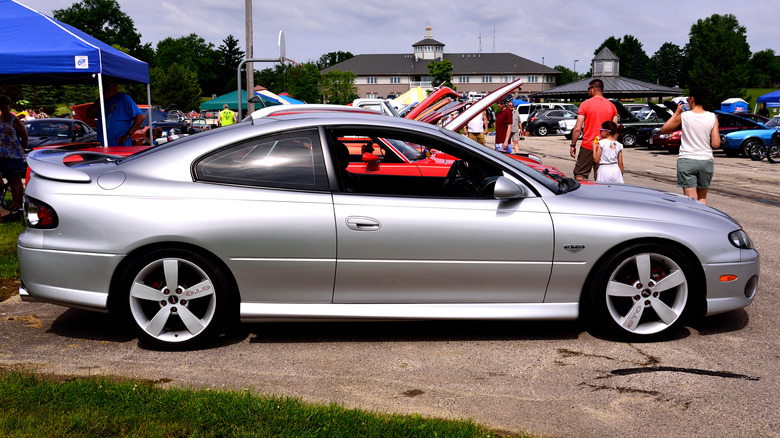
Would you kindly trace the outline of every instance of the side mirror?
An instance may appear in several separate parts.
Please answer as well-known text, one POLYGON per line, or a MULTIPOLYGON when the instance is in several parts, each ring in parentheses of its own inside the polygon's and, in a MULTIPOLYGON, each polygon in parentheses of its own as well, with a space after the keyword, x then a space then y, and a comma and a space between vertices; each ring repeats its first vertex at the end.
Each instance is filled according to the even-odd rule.
POLYGON ((367 165, 366 170, 371 171, 377 171, 379 168, 379 161, 380 161, 379 157, 371 153, 365 152, 362 156, 362 161, 368 164, 367 165))
POLYGON ((510 179, 500 175, 495 182, 494 193, 494 197, 499 200, 508 199, 515 199, 524 198, 526 195, 526 190, 518 185, 510 179))

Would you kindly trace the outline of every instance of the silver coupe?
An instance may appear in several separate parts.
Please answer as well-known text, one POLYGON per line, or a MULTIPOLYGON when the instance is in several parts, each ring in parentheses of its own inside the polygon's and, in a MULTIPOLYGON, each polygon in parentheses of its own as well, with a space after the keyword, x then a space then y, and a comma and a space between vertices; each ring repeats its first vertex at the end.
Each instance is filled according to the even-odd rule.
POLYGON ((134 327, 144 345, 170 349, 193 348, 215 338, 236 321, 474 319, 570 320, 583 318, 618 340, 665 339, 691 318, 725 312, 749 306, 758 290, 759 255, 737 221, 722 212, 682 196, 636 186, 584 183, 533 168, 448 130, 419 122, 356 111, 306 111, 303 107, 192 136, 124 158, 99 154, 50 150, 34 151, 27 159, 32 172, 25 196, 26 230, 17 241, 23 299, 117 314, 134 327), (374 153, 361 153, 363 144, 404 144, 418 151, 426 164, 385 163, 374 153), (349 172, 350 164, 367 161, 363 173, 349 172))

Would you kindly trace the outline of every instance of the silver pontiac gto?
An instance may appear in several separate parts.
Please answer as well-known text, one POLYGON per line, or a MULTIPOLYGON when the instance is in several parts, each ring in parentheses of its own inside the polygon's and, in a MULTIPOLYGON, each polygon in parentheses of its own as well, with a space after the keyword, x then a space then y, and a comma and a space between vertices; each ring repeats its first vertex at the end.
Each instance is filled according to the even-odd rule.
POLYGON ((663 339, 691 318, 725 312, 749 306, 758 290, 759 254, 736 220, 717 210, 680 195, 630 185, 582 184, 485 148, 459 134, 431 125, 359 111, 308 111, 303 107, 184 138, 128 157, 52 150, 32 151, 27 160, 32 171, 25 199, 26 230, 17 241, 23 299, 118 314, 135 328, 143 344, 156 348, 179 349, 196 347, 223 333, 231 323, 290 320, 526 319, 588 320, 592 327, 622 340, 663 339), (391 151, 405 150, 403 160, 391 151))

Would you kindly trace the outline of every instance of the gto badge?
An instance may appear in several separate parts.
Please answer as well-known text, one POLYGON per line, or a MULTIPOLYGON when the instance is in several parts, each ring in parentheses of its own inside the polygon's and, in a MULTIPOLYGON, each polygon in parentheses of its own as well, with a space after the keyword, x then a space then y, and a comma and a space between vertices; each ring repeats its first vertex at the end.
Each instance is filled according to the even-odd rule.
POLYGON ((581 251, 585 249, 585 245, 579 244, 566 244, 568 245, 564 245, 564 249, 572 253, 576 253, 581 251))

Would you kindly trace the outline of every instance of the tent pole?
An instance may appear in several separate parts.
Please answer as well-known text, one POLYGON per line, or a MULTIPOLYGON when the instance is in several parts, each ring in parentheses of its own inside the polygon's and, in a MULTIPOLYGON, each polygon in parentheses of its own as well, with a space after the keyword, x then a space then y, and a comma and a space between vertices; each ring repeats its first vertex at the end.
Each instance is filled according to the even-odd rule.
POLYGON ((103 141, 103 147, 108 146, 107 138, 106 117, 104 95, 103 77, 102 73, 98 73, 99 94, 100 106, 100 110, 103 141))
POLYGON ((150 83, 147 83, 147 94, 148 114, 149 126, 148 131, 150 146, 154 146, 153 136, 152 123, 152 111, 151 102, 150 87, 150 83))

